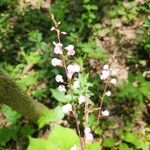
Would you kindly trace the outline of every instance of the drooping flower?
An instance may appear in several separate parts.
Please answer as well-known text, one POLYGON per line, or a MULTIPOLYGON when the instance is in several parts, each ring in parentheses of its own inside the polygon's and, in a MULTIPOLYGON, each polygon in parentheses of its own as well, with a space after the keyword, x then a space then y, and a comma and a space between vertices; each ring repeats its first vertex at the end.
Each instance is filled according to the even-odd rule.
POLYGON ((93 134, 91 133, 89 133, 85 135, 85 140, 88 141, 93 141, 93 134))
POLYGON ((61 60, 57 58, 53 58, 51 61, 51 64, 54 66, 62 66, 63 64, 62 60, 61 60))
POLYGON ((87 97, 86 97, 82 95, 78 98, 78 103, 81 104, 86 102, 87 101, 87 97))
POLYGON ((110 113, 109 112, 108 110, 103 110, 105 111, 101 111, 102 116, 104 117, 108 117, 110 113))
POLYGON ((72 111, 72 105, 68 103, 69 104, 67 104, 63 106, 62 107, 62 112, 65 114, 67 114, 72 111))
POLYGON ((117 83, 117 80, 114 78, 110 80, 110 83, 115 84, 117 83))
POLYGON ((74 73, 81 71, 80 70, 80 66, 77 64, 71 64, 67 66, 67 75, 68 79, 71 79, 74 73))
POLYGON ((58 82, 63 82, 64 80, 63 81, 63 76, 61 75, 56 75, 55 79, 57 83, 58 82))
POLYGON ((85 128, 84 132, 85 136, 85 140, 88 141, 92 141, 93 139, 93 133, 92 135, 91 130, 88 126, 87 128, 85 128))
POLYGON ((78 80, 74 81, 73 86, 74 89, 76 89, 80 87, 80 82, 81 81, 78 80))
POLYGON ((63 46, 62 43, 54 43, 55 47, 54 48, 54 53, 57 54, 62 54, 63 53, 62 46, 63 46))
POLYGON ((107 96, 111 96, 111 91, 108 91, 104 94, 107 96))
POLYGON ((67 55, 69 56, 73 56, 75 54, 74 45, 69 45, 66 47, 65 48, 67 51, 67 55))
POLYGON ((64 85, 59 85, 57 89, 61 92, 66 92, 66 89, 64 85))

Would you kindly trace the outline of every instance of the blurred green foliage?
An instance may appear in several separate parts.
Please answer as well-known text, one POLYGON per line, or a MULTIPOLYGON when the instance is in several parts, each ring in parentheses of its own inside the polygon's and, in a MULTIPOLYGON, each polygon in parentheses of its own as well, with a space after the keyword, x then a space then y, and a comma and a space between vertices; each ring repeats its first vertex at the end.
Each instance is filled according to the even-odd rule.
MULTIPOLYGON (((149 100, 150 82, 142 76, 143 71, 150 69, 148 65, 144 68, 140 68, 132 70, 132 66, 143 59, 147 62, 149 62, 150 50, 150 6, 148 2, 141 4, 138 3, 133 0, 128 1, 120 0, 78 0, 74 1, 64 0, 55 0, 48 10, 42 6, 42 0, 40 0, 36 7, 22 1, 13 0, 0 0, 0 65, 11 77, 15 79, 19 86, 31 96, 52 108, 56 107, 54 111, 58 112, 58 116, 48 116, 40 120, 40 125, 43 126, 45 121, 50 119, 61 118, 63 117, 60 111, 60 106, 70 100, 70 95, 65 95, 55 90, 57 85, 54 80, 55 75, 64 71, 52 67, 50 61, 53 55, 52 51, 53 47, 52 41, 55 41, 56 37, 50 30, 52 23, 50 20, 49 10, 50 10, 61 23, 61 30, 68 33, 66 39, 62 39, 64 45, 70 43, 75 45, 77 53, 75 61, 79 61, 87 73, 90 70, 85 62, 92 58, 105 62, 108 55, 103 49, 101 45, 97 46, 95 39, 96 35, 103 36, 108 35, 113 33, 117 35, 115 26, 119 19, 126 26, 133 25, 138 18, 143 18, 143 23, 138 32, 139 36, 136 38, 137 46, 136 50, 131 57, 137 61, 130 61, 127 65, 131 67, 128 81, 117 88, 113 87, 114 94, 111 100, 104 99, 104 107, 111 108, 115 104, 115 112, 119 113, 118 105, 122 108, 121 104, 123 103, 123 107, 126 112, 121 111, 121 116, 126 116, 125 122, 133 122, 136 117, 136 111, 139 112, 141 108, 140 104, 145 105, 145 100, 149 100), (111 23, 105 27, 101 26, 104 17, 108 17, 111 23), (133 105, 129 106, 132 101, 133 105)), ((150 131, 131 131, 132 123, 122 129, 119 135, 109 134, 112 136, 107 136, 107 132, 113 128, 118 123, 111 120, 111 117, 115 116, 115 113, 107 120, 97 120, 96 115, 91 115, 89 118, 89 124, 96 137, 102 137, 100 141, 101 145, 104 149, 109 149, 130 150, 139 149, 148 150, 150 139, 148 135, 150 131), (146 132, 141 136, 142 132, 146 132)), ((0 149, 7 149, 10 142, 15 142, 16 144, 21 135, 26 141, 29 135, 31 136, 38 131, 37 127, 28 124, 20 125, 20 121, 22 118, 17 112, 6 106, 2 106, 1 112, 6 116, 5 120, 11 125, 4 127, 0 127, 0 149)), ((82 90, 76 91, 76 94, 82 94, 87 92, 91 96, 96 96, 93 100, 97 106, 97 103, 99 94, 102 93, 103 89, 101 81, 99 81, 99 77, 91 77, 87 74, 83 74, 79 77, 82 84, 82 90)), ((54 141, 53 137, 47 140, 30 138, 30 146, 27 148, 33 150, 39 148, 45 150, 45 146, 54 141)), ((78 139, 77 135, 70 129, 61 129, 64 127, 57 127, 55 132, 57 139, 54 140, 59 142, 60 131, 67 139, 70 135, 74 139, 78 139)), ((92 144, 86 145, 87 150, 99 150, 100 146, 99 142, 92 144)), ((59 148, 65 146, 61 143, 54 143, 54 147, 59 144, 59 148)), ((79 112, 81 117, 83 112, 79 112)))

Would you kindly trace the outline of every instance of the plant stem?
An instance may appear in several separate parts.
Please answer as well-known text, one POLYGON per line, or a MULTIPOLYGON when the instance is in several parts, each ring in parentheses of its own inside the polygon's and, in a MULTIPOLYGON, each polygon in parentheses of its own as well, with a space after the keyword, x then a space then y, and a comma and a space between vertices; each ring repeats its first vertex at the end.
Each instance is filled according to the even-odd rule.
POLYGON ((104 88, 103 94, 101 98, 100 96, 101 101, 100 99, 100 104, 98 114, 98 120, 100 117, 100 115, 103 103, 105 94, 108 86, 108 82, 110 81, 107 80, 105 85, 104 88))
POLYGON ((75 108, 73 111, 74 119, 75 117, 77 131, 80 139, 80 146, 81 150, 84 150, 84 145, 82 141, 81 134, 78 122, 77 114, 75 108))

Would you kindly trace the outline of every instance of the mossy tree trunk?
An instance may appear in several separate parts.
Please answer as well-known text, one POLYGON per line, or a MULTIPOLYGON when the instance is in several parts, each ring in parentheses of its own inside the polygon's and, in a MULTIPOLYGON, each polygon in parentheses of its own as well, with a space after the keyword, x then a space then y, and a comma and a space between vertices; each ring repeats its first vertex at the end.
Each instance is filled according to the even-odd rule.
POLYGON ((0 70, 0 102, 9 106, 13 109, 20 113, 21 114, 25 117, 34 122, 37 123, 37 122, 41 116, 43 116, 47 111, 48 113, 49 109, 41 103, 35 100, 34 100, 23 92, 21 90, 12 79, 7 76, 2 70, 1 68, 0 70))

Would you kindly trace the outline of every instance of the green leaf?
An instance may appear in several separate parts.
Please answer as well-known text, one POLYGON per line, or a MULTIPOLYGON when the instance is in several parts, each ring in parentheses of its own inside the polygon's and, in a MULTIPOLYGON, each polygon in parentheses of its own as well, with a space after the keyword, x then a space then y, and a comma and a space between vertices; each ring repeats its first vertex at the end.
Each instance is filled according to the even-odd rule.
POLYGON ((69 102, 73 99, 71 99, 71 95, 66 95, 64 94, 66 93, 60 92, 56 89, 51 89, 52 95, 57 101, 62 102, 69 102))
POLYGON ((35 72, 30 72, 26 75, 22 76, 20 80, 17 80, 18 85, 20 86, 23 91, 24 91, 31 85, 35 84, 37 82, 38 76, 35 72))
POLYGON ((49 112, 45 112, 45 115, 41 116, 39 120, 38 121, 39 128, 43 127, 44 125, 50 122, 55 122, 62 119, 64 117, 64 113, 63 115, 61 107, 57 106, 59 107, 56 107, 56 108, 52 110, 53 109, 49 110, 47 111, 49 112))
POLYGON ((106 138, 104 141, 103 146, 106 147, 110 148, 114 147, 115 143, 115 140, 112 138, 106 138))
POLYGON ((2 113, 3 111, 7 119, 7 121, 13 124, 17 123, 18 120, 21 116, 19 113, 13 110, 9 107, 5 105, 4 105, 2 109, 2 113))
POLYGON ((47 141, 43 139, 39 139, 31 138, 30 136, 29 140, 30 142, 28 149, 26 150, 47 150, 46 145, 47 147, 46 143, 47 145, 47 141))
POLYGON ((72 129, 67 128, 57 125, 56 125, 52 131, 48 139, 48 143, 47 143, 50 147, 52 142, 55 146, 56 146, 58 150, 70 150, 71 147, 75 145, 79 145, 79 138, 75 131, 72 129))
POLYGON ((139 141, 138 135, 137 137, 137 134, 129 132, 127 132, 124 137, 124 141, 128 142, 136 146, 138 146, 142 143, 139 141))
POLYGON ((84 53, 86 53, 89 58, 103 59, 107 58, 106 52, 105 54, 102 50, 102 48, 98 48, 100 47, 96 46, 96 43, 94 41, 90 41, 87 43, 83 44, 79 44, 79 46, 84 53))
POLYGON ((101 150, 101 147, 99 142, 97 142, 90 144, 86 144, 85 146, 85 150, 101 150))
POLYGON ((140 139, 137 135, 137 134, 129 132, 126 132, 124 137, 124 141, 128 142, 132 144, 138 149, 140 149, 140 148, 144 150, 148 150, 148 146, 141 140, 143 139, 140 139))
POLYGON ((123 143, 122 142, 119 146, 119 150, 130 150, 130 149, 127 144, 123 143))

